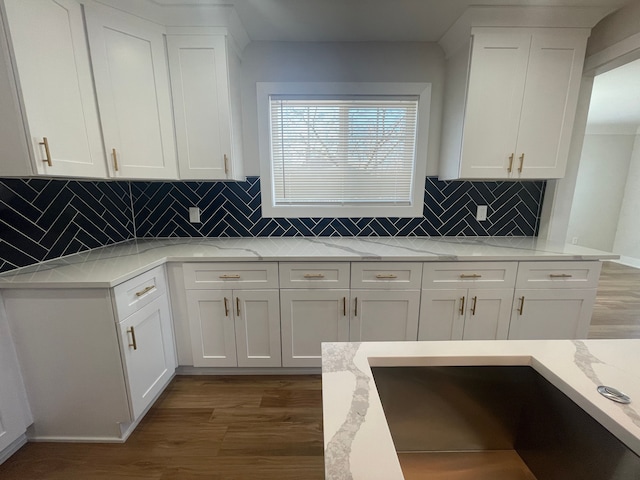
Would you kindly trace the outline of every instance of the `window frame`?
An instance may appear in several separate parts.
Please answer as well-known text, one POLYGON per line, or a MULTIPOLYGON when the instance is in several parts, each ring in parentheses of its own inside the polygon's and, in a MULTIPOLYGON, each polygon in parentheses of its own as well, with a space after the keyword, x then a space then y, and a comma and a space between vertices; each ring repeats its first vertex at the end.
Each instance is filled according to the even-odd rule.
POLYGON ((381 217, 415 218, 423 216, 424 200, 424 185, 426 174, 431 95, 431 83, 360 83, 308 82, 304 83, 276 82, 257 82, 257 102, 262 212, 264 218, 348 218, 381 217), (377 204, 351 205, 274 205, 274 198, 271 142, 270 95, 307 95, 311 96, 324 95, 365 95, 414 96, 418 97, 418 120, 416 132, 416 150, 412 188, 412 197, 410 205, 383 205, 377 204))

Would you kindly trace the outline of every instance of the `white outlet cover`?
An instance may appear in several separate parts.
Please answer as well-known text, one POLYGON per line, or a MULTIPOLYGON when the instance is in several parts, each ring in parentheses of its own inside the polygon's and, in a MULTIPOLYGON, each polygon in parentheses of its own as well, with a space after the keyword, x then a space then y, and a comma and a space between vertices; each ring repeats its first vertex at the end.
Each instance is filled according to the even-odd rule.
POLYGON ((197 207, 189 207, 189 219, 190 223, 201 223, 200 216, 200 209, 197 207))
POLYGON ((476 219, 479 221, 485 221, 487 220, 488 206, 486 205, 478 205, 477 208, 476 219))

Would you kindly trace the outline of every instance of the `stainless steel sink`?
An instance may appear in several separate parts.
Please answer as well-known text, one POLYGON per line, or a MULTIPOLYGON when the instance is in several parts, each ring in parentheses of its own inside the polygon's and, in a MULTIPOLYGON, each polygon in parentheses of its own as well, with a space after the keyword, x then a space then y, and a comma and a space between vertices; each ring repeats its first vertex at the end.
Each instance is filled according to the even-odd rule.
POLYGON ((585 480, 640 480, 640 458, 594 419, 529 366, 477 366, 472 367, 373 367, 373 374, 394 443, 406 478, 490 479, 585 480))

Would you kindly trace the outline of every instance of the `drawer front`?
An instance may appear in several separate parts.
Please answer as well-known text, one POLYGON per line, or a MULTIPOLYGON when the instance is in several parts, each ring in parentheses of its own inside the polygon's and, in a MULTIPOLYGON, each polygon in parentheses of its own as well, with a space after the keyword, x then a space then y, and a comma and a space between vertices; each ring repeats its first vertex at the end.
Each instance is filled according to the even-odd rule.
POLYGON ((422 264, 417 262, 413 263, 369 262, 355 262, 351 264, 351 288, 381 289, 388 290, 396 289, 407 290, 416 290, 420 289, 422 278, 422 264))
POLYGON ((597 261, 562 261, 560 262, 520 262, 517 277, 516 288, 543 288, 548 289, 565 288, 597 288, 601 267, 601 262, 597 261))
POLYGON ((153 269, 123 283, 114 287, 114 295, 117 313, 117 321, 122 321, 132 314, 162 295, 166 292, 166 278, 163 265, 153 269))
POLYGON ((350 264, 346 262, 333 263, 321 262, 316 263, 312 262, 306 263, 280 263, 280 288, 349 288, 349 280, 350 264))
POLYGON ((278 288, 278 270, 277 263, 267 263, 246 262, 242 263, 184 263, 183 268, 186 290, 219 289, 245 289, 278 288))
POLYGON ((517 268, 517 262, 425 262, 423 268, 423 276, 422 289, 436 289, 443 288, 447 289, 460 288, 512 288, 515 283, 517 268))

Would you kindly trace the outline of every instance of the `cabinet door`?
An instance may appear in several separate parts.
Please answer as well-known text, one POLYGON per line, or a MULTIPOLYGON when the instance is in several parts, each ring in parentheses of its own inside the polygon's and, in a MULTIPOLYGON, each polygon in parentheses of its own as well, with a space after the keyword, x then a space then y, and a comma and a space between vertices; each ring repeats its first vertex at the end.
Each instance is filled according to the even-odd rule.
POLYGON ((349 319, 348 314, 349 290, 302 290, 290 290, 286 289, 280 291, 281 305, 281 323, 283 367, 321 367, 321 342, 327 342, 349 341, 349 319))
POLYGON ((393 291, 375 290, 352 290, 351 314, 349 338, 350 341, 390 341, 417 340, 420 297, 420 291, 403 291, 397 290, 393 291))
POLYGON ((458 289, 444 290, 422 290, 418 336, 418 340, 460 340, 463 338, 464 323, 464 316, 466 301, 467 289, 458 289))
POLYGON ((527 74, 526 87, 522 108, 516 152, 518 169, 522 165, 522 172, 518 174, 518 178, 563 178, 569 149, 584 61, 586 41, 586 32, 566 30, 556 32, 534 33, 532 42, 527 74))
POLYGON ((200 35, 194 36, 176 35, 167 37, 167 43, 173 102, 173 109, 176 125, 176 135, 178 154, 178 161, 181 179, 222 179, 235 178, 233 161, 231 120, 226 38, 222 35, 200 35))
POLYGON ((96 104, 81 6, 74 0, 6 0, 5 5, 9 34, 11 38, 27 133, 35 173, 50 176, 106 177, 105 159, 96 104), (47 149, 43 143, 46 136, 51 163, 47 162, 47 149))
POLYGON ((509 331, 509 326, 513 296, 513 289, 498 289, 494 290, 478 289, 469 289, 467 297, 463 336, 463 340, 480 340, 507 339, 509 331))
POLYGON ((475 33, 473 39, 462 145, 462 159, 460 176, 464 178, 508 178, 509 157, 515 152, 525 81, 531 37, 529 33, 515 33, 475 33))
POLYGON ((167 66, 164 44, 164 27, 95 3, 86 6, 87 26, 105 145, 109 159, 108 163, 111 176, 119 178, 164 179, 177 179, 177 170, 167 66))
POLYGON ((241 290, 234 291, 235 329, 238 365, 240 367, 281 367, 280 317, 279 298, 278 290, 241 290))
POLYGON ((174 374, 176 366, 175 352, 171 324, 171 318, 166 294, 146 306, 120 323, 120 330, 123 354, 132 410, 134 419, 138 418, 161 391, 174 374))
POLYGON ((237 366, 235 329, 232 306, 232 291, 204 290, 190 290, 186 292, 187 302, 187 308, 192 346, 194 366, 224 367, 237 366))
POLYGON ((593 306, 596 296, 596 289, 578 289, 574 290, 566 289, 549 290, 537 289, 517 289, 515 293, 509 333, 509 339, 574 339, 587 337, 593 306))

